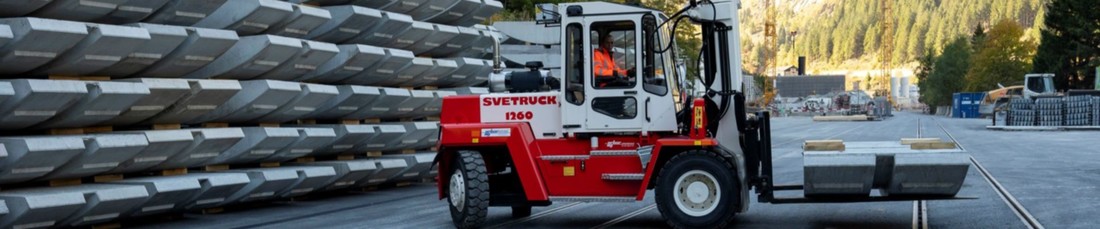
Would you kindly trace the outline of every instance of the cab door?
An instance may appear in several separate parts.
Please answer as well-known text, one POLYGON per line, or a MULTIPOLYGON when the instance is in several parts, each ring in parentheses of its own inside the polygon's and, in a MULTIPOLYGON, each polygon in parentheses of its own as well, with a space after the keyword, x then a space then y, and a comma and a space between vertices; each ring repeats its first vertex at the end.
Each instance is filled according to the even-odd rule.
POLYGON ((641 130, 643 117, 641 87, 638 78, 638 68, 641 64, 640 25, 638 15, 593 16, 588 18, 585 32, 589 38, 586 43, 586 68, 587 82, 584 86, 585 90, 587 108, 584 112, 586 117, 585 126, 588 130, 633 132, 641 130))

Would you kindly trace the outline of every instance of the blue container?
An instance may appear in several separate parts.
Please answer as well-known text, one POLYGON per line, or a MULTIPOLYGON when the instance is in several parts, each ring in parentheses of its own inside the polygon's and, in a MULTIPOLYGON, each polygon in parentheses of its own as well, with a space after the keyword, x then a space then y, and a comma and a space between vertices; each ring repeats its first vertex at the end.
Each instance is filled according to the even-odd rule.
POLYGON ((979 110, 986 93, 982 92, 962 92, 953 94, 952 117, 959 118, 979 118, 980 116, 979 110))

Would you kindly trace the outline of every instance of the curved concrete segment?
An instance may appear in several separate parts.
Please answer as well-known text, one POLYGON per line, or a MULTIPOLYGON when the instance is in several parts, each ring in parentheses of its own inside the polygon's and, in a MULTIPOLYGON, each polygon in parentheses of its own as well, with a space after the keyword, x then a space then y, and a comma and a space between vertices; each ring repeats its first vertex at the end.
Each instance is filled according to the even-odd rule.
POLYGON ((330 126, 316 126, 319 127, 332 127, 336 137, 328 145, 321 147, 315 149, 312 155, 317 156, 330 156, 350 152, 357 145, 370 140, 377 136, 377 133, 374 127, 369 125, 334 125, 330 126))
POLYGON ((429 176, 434 158, 437 153, 431 152, 425 153, 408 154, 390 155, 384 155, 380 158, 389 159, 397 159, 404 160, 408 166, 393 175, 387 179, 387 182, 418 181, 423 178, 429 176))
POLYGON ((138 22, 149 17, 159 10, 172 0, 126 0, 126 1, 118 5, 114 11, 94 21, 98 23, 115 24, 131 23, 138 22))
POLYGON ((241 81, 242 90, 223 104, 212 111, 190 122, 198 123, 212 121, 227 122, 241 122, 253 120, 273 112, 301 93, 302 89, 299 83, 269 80, 255 80, 251 81, 241 81))
POLYGON ((0 24, 9 25, 12 32, 13 39, 0 49, 0 74, 17 74, 27 72, 46 64, 58 57, 84 39, 88 34, 87 28, 84 23, 38 18, 9 18, 0 20, 0 24))
POLYGON ((419 149, 433 148, 438 140, 439 127, 438 129, 438 122, 408 122, 403 124, 406 130, 406 135, 402 136, 398 141, 391 142, 388 146, 390 150, 419 149))
POLYGON ((380 44, 381 46, 400 49, 408 50, 412 47, 422 45, 419 41, 431 36, 435 29, 434 24, 425 22, 414 21, 405 32, 396 35, 395 37, 384 44, 380 44))
POLYGON ((123 58, 130 55, 152 38, 146 29, 134 27, 99 24, 87 24, 89 34, 80 42, 48 64, 38 68, 35 73, 41 75, 60 75, 75 76, 90 75, 101 70, 119 63, 123 58), (118 45, 120 44, 134 44, 132 45, 118 45))
POLYGON ((273 69, 257 77, 261 79, 286 80, 303 80, 303 77, 317 70, 319 66, 328 62, 341 51, 335 44, 305 40, 301 40, 301 49, 289 59, 273 69))
POLYGON ((332 19, 332 16, 329 11, 319 8, 308 6, 295 4, 293 6, 293 13, 283 22, 268 29, 266 32, 268 34, 299 38, 307 37, 311 32, 321 25, 332 19))
POLYGON ((239 202, 246 202, 275 199, 280 192, 292 189, 295 184, 299 182, 298 170, 291 168, 276 167, 274 168, 263 168, 221 171, 216 173, 229 173, 244 174, 248 176, 249 182, 246 186, 227 198, 221 205, 224 205, 239 202))
POLYGON ((441 91, 433 91, 435 97, 429 102, 420 108, 419 108, 413 113, 418 116, 439 116, 442 108, 442 103, 444 98, 450 96, 458 95, 458 93, 453 91, 441 91))
POLYGON ((379 46, 387 44, 409 29, 415 20, 408 16, 403 14, 390 12, 383 12, 383 18, 369 31, 364 31, 347 42, 356 43, 379 46))
POLYGON ((329 120, 338 119, 346 116, 365 108, 381 96, 381 89, 376 87, 348 85, 337 86, 338 93, 336 97, 319 106, 314 113, 308 115, 309 118, 329 120))
POLYGON ((134 82, 143 84, 149 91, 149 95, 143 97, 124 110, 123 109, 118 116, 100 124, 117 126, 124 125, 130 125, 142 122, 164 112, 170 107, 177 103, 191 92, 191 86, 187 80, 175 79, 139 78, 141 79, 131 79, 121 80, 121 82, 134 82))
POLYGON ((5 184, 22 182, 44 176, 62 166, 85 150, 85 145, 82 139, 78 137, 40 137, 14 138, 0 138, 0 142, 5 148, 6 154, 0 165, 0 183, 5 184))
POLYGON ((280 168, 295 169, 299 176, 298 181, 286 189, 275 194, 280 198, 285 198, 301 196, 317 190, 319 190, 331 184, 338 178, 335 169, 330 166, 286 166, 280 168))
POLYGON ((461 42, 454 40, 459 34, 459 29, 456 27, 448 25, 435 24, 433 27, 433 31, 430 35, 425 37, 414 45, 406 47, 409 50, 419 55, 426 55, 435 57, 438 56, 442 56, 446 53, 437 53, 432 51, 452 41, 461 42))
POLYGON ((185 209, 200 209, 218 206, 226 203, 232 195, 241 191, 249 184, 251 180, 247 174, 241 173, 193 173, 184 175, 172 176, 172 178, 193 179, 197 181, 201 186, 199 193, 196 197, 182 201, 176 203, 185 209))
POLYGON ((411 86, 413 82, 418 81, 421 74, 434 68, 434 63, 431 58, 414 57, 405 67, 401 69, 393 76, 386 77, 382 80, 372 84, 383 86, 411 86))
POLYGON ((83 97, 88 94, 87 88, 83 82, 63 80, 39 80, 21 79, 10 81, 15 94, 0 105, 0 129, 19 129, 29 127, 49 119, 62 112, 83 97))
POLYGON ((395 111, 398 106, 411 97, 411 90, 400 88, 378 88, 380 93, 369 105, 361 107, 355 112, 343 117, 342 119, 355 119, 378 118, 391 111, 395 111))
POLYGON ((184 78, 204 79, 211 78, 242 79, 251 79, 268 72, 283 64, 302 49, 302 43, 300 39, 269 35, 259 35, 243 37, 220 57, 204 67, 188 74, 184 78))
POLYGON ((60 112, 53 118, 36 126, 36 128, 59 128, 82 127, 98 124, 118 117, 122 112, 131 109, 132 106, 140 100, 149 96, 150 92, 149 88, 143 83, 130 82, 90 81, 79 81, 87 85, 88 94, 79 100, 73 105, 60 112))
POLYGON ((391 181, 390 178, 396 176, 410 166, 405 159, 399 159, 375 158, 368 161, 372 161, 376 164, 376 168, 375 172, 368 176, 363 180, 357 182, 359 186, 377 185, 391 181))
POLYGON ((443 85, 443 79, 450 77, 451 74, 458 70, 458 64, 456 61, 447 59, 434 59, 433 62, 434 67, 424 72, 417 78, 409 84, 415 87, 430 86, 436 86, 443 85))
POLYGON ((331 14, 331 19, 313 30, 307 37, 312 40, 337 43, 342 43, 354 38, 363 32, 367 32, 374 28, 383 18, 381 11, 374 9, 356 6, 347 5, 323 7, 331 14))
MULTIPOLYGON (((412 12, 416 9, 425 4, 433 0, 398 0, 386 5, 379 8, 378 9, 384 10, 389 12, 393 12, 405 14, 412 12)), ((437 1, 441 0, 434 0, 437 1)))
POLYGON ((361 142, 357 145, 353 151, 358 152, 368 152, 387 151, 397 149, 393 146, 403 138, 408 132, 405 127, 405 126, 397 124, 380 124, 378 125, 372 125, 377 134, 371 139, 361 142))
POLYGON ((187 123, 220 107, 242 90, 240 82, 233 80, 187 80, 191 90, 181 98, 166 108, 154 117, 142 122, 145 123, 160 124, 165 123, 173 124, 178 123, 187 123))
POLYGON ((145 22, 162 24, 177 25, 192 25, 208 17, 212 13, 226 3, 229 0, 203 0, 199 1, 189 0, 172 0, 151 16, 146 18, 145 22))
POLYGON ((349 161, 326 161, 316 162, 296 163, 293 165, 314 166, 325 166, 332 167, 336 175, 334 180, 327 186, 321 190, 334 190, 357 186, 359 181, 363 180, 368 176, 377 170, 376 163, 372 160, 351 160, 349 161))
POLYGON ((150 198, 138 207, 122 213, 121 216, 128 217, 141 216, 171 212, 181 210, 188 201, 198 197, 202 192, 206 181, 202 181, 194 176, 185 175, 181 176, 148 177, 138 178, 134 178, 109 182, 111 184, 116 184, 135 185, 144 187, 150 198))
MULTIPOLYGON (((435 99, 435 95, 431 91, 419 90, 410 90, 410 95, 408 99, 394 106, 387 112, 380 115, 383 118, 401 118, 410 115, 410 113, 415 111, 435 99)), ((373 106, 378 106, 377 104, 373 106)))
MULTIPOLYGON (((428 16, 424 18, 418 18, 418 20, 425 20, 430 22, 453 25, 460 25, 461 19, 464 17, 480 8, 483 3, 479 0, 449 0, 455 2, 452 6, 434 15, 428 16)), ((461 25, 465 27, 469 25, 461 25)))
POLYGON ((193 137, 193 142, 173 156, 170 157, 162 163, 152 168, 157 170, 183 168, 195 167, 211 164, 206 162, 208 162, 222 154, 246 137, 241 128, 210 128, 206 129, 195 129, 189 130, 193 137))
POLYGON ((84 151, 41 179, 46 180, 50 179, 73 178, 77 178, 97 175, 117 168, 120 164, 133 158, 149 145, 145 136, 140 134, 112 134, 110 135, 100 135, 82 136, 85 147, 84 151))
POLYGON ((0 17, 17 17, 24 16, 33 12, 41 8, 50 3, 50 1, 38 1, 16 0, 0 0, 0 17))
POLYGON ((273 153, 270 157, 261 159, 262 161, 269 162, 282 162, 313 154, 318 150, 325 149, 334 143, 338 136, 333 128, 310 127, 308 128, 295 128, 298 133, 298 137, 288 146, 273 153))
POLYGON ((0 192, 0 198, 6 202, 11 213, 0 220, 0 227, 13 228, 69 227, 107 222, 118 218, 124 213, 136 208, 149 199, 149 194, 143 186, 137 185, 105 184, 86 184, 74 186, 24 189, 0 192))
POLYGON ((339 95, 339 90, 335 86, 316 84, 301 83, 301 92, 276 110, 265 116, 254 120, 255 122, 276 123, 280 123, 299 119, 307 115, 316 111, 318 107, 325 104, 329 101, 334 99, 339 95))
POLYGON ((207 164, 227 164, 253 162, 272 156, 278 151, 290 145, 299 138, 298 130, 291 128, 248 127, 247 127, 242 129, 245 137, 231 147, 227 149, 207 164))
POLYGON ((273 0, 234 0, 228 1, 203 19, 195 23, 194 26, 198 27, 228 29, 236 31, 241 34, 246 35, 259 34, 278 24, 293 14, 294 10, 292 4, 285 2, 273 0))
POLYGON ((181 77, 206 66, 217 58, 225 54, 227 50, 238 42, 239 38, 236 32, 227 30, 185 27, 188 34, 186 39, 172 51, 161 58, 160 60, 137 73, 132 75, 143 77, 181 77))
POLYGON ((148 170, 163 163, 169 159, 181 153, 195 142, 195 137, 190 130, 155 130, 151 131, 123 132, 128 133, 139 134, 145 137, 147 144, 142 150, 131 158, 120 163, 117 167, 107 173, 123 173, 140 172, 148 170))
POLYGON ((301 77, 300 80, 313 82, 328 83, 336 83, 341 82, 362 72, 376 65, 386 58, 386 54, 384 49, 379 47, 363 45, 338 45, 339 52, 331 59, 318 67, 316 71, 313 71, 301 77))
POLYGON ((383 60, 356 75, 346 79, 343 83, 362 85, 372 85, 381 82, 397 75, 399 71, 410 65, 415 57, 413 53, 405 50, 395 49, 384 49, 387 57, 383 60))
POLYGON ((969 155, 964 153, 944 153, 942 154, 898 154, 894 156, 894 163, 891 177, 885 192, 890 195, 954 195, 959 192, 967 175, 970 164, 969 155))
POLYGON ((392 4, 397 4, 399 0, 350 0, 350 4, 362 6, 376 9, 380 9, 392 4))
POLYGON ((93 75, 100 75, 118 77, 125 77, 133 75, 147 68, 156 63, 176 49, 187 39, 189 35, 186 27, 172 26, 144 23, 139 23, 130 25, 147 30, 151 39, 139 46, 129 54, 123 57, 119 62, 96 73, 93 75))
POLYGON ((60 19, 64 20, 81 21, 90 21, 101 18, 113 12, 118 8, 120 4, 127 2, 127 0, 98 0, 94 1, 78 0, 52 0, 52 3, 34 12, 33 16, 39 17, 60 19))
POLYGON ((433 17, 439 14, 443 13, 447 10, 460 3, 462 1, 452 0, 431 0, 423 3, 417 8, 406 13, 418 20, 423 21, 426 19, 433 17))
POLYGON ((471 26, 479 24, 487 21, 490 17, 503 9, 503 5, 500 1, 492 0, 482 0, 480 6, 476 10, 472 11, 463 17, 456 20, 453 24, 461 26, 471 26))
POLYGON ((476 29, 465 27, 454 27, 458 31, 452 39, 427 52, 434 56, 454 56, 469 49, 473 43, 480 39, 484 35, 476 29))

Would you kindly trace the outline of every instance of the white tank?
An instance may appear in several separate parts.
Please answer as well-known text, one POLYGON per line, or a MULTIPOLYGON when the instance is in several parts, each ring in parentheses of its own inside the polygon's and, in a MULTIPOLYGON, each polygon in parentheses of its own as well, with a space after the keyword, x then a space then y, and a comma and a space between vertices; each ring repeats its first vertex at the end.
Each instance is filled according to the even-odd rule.
POLYGON ((900 85, 900 78, 898 77, 891 77, 890 79, 891 95, 895 98, 899 97, 900 85))
POLYGON ((907 98, 910 97, 910 92, 909 94, 910 86, 910 78, 908 77, 901 77, 900 84, 899 97, 907 98))

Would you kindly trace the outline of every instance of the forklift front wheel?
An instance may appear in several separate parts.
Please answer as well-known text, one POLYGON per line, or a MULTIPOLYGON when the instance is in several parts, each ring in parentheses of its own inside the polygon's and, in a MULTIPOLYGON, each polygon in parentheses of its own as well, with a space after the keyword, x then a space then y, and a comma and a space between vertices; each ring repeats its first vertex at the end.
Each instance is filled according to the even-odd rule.
POLYGON ((703 150, 692 150, 675 156, 666 163, 657 178, 655 190, 657 206, 669 225, 675 228, 723 228, 733 220, 739 199, 739 183, 736 178, 732 164, 716 153, 703 150))
POLYGON ((452 174, 448 187, 448 199, 450 211, 453 223, 457 228, 477 228, 484 223, 487 213, 490 192, 487 171, 484 160, 479 153, 471 151, 460 151, 457 156, 453 165, 455 169, 452 174))

